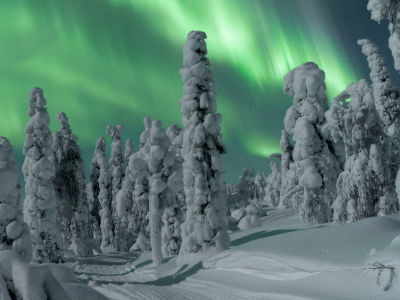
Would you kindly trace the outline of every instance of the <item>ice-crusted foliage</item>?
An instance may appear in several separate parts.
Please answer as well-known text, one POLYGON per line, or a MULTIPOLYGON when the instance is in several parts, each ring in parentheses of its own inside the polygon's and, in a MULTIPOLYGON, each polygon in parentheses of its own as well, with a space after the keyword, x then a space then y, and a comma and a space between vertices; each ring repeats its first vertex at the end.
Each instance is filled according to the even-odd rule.
MULTIPOLYGON (((329 121, 331 129, 335 131, 334 135, 339 135, 344 142, 346 153, 346 161, 344 170, 339 176, 337 182, 337 197, 333 205, 335 222, 354 221, 359 219, 376 215, 379 209, 379 198, 384 195, 382 189, 385 182, 384 168, 386 167, 385 158, 382 151, 383 141, 383 132, 382 125, 374 104, 374 97, 372 91, 365 80, 360 81, 349 85, 346 90, 333 100, 329 121), (346 101, 347 97, 351 99, 351 102, 346 101)), ((386 207, 390 203, 383 205, 389 195, 387 194, 382 201, 382 212, 386 211, 386 207)))
POLYGON ((20 196, 17 169, 12 147, 8 139, 4 137, 0 137, 0 222, 0 249, 3 250, 9 249, 14 251, 19 254, 27 260, 30 261, 32 257, 32 249, 28 226, 23 222, 22 209, 20 202, 20 196))
POLYGON ((58 217, 63 239, 64 247, 69 248, 81 256, 87 256, 93 253, 90 246, 89 235, 88 231, 89 227, 88 204, 87 200, 85 178, 83 170, 83 162, 81 158, 80 148, 77 143, 77 138, 71 131, 66 114, 62 112, 57 114, 57 118, 61 126, 59 130, 53 134, 53 152, 54 150, 53 162, 55 171, 53 181, 58 201, 58 217))
POLYGON ((90 181, 90 185, 88 185, 89 193, 90 197, 88 197, 89 211, 89 232, 94 240, 100 245, 102 237, 100 226, 101 228, 101 220, 100 213, 101 207, 99 199, 100 187, 99 183, 100 171, 100 166, 98 158, 100 152, 105 151, 101 149, 105 146, 105 142, 104 138, 99 138, 96 142, 96 144, 92 160, 91 169, 90 181))
POLYGON ((279 208, 287 208, 292 207, 292 203, 290 197, 290 192, 294 189, 298 182, 298 178, 295 175, 293 160, 292 153, 293 155, 293 147, 290 142, 288 132, 283 128, 281 135, 280 146, 282 151, 281 162, 281 184, 279 192, 279 208))
POLYGON ((289 167, 297 178, 293 181, 298 183, 283 195, 290 198, 293 206, 298 209, 304 221, 308 223, 322 223, 331 220, 331 206, 336 193, 335 184, 337 176, 340 170, 338 162, 320 131, 325 120, 324 115, 328 108, 328 104, 325 92, 324 72, 314 63, 309 62, 303 64, 289 72, 284 78, 284 91, 294 98, 293 104, 287 111, 284 122, 286 131, 293 136, 295 144, 292 155, 293 163, 289 167), (305 202, 303 198, 307 190, 309 200, 305 202))
POLYGON ((400 3, 396 0, 369 0, 367 7, 367 9, 371 11, 371 19, 379 23, 382 20, 386 18, 389 22, 388 27, 390 34, 388 42, 389 47, 391 51, 394 61, 394 66, 396 70, 400 70, 400 30, 399 26, 400 14, 400 3))
POLYGON ((273 207, 277 207, 279 205, 280 201, 280 197, 281 177, 281 172, 279 172, 278 164, 276 162, 272 161, 271 163, 270 161, 271 174, 267 177, 266 181, 265 192, 265 202, 269 205, 273 207))
POLYGON ((52 264, 32 265, 28 264, 15 253, 11 251, 6 250, 0 252, 0 300, 20 299, 35 300, 51 299, 64 300, 80 299, 91 300, 106 300, 107 298, 84 283, 80 283, 69 268, 61 264, 52 264))
POLYGON ((242 176, 240 176, 238 185, 241 204, 243 206, 247 206, 252 199, 254 198, 256 190, 255 182, 254 173, 253 169, 249 168, 245 168, 244 170, 243 168, 242 176))
POLYGON ((122 132, 124 128, 121 124, 116 126, 107 126, 106 134, 110 136, 112 140, 111 149, 111 156, 109 161, 110 169, 112 175, 111 194, 111 210, 113 218, 114 242, 114 246, 115 250, 120 251, 127 251, 127 239, 126 235, 127 223, 123 222, 119 217, 116 210, 117 193, 121 190, 123 177, 124 177, 124 159, 123 146, 121 136, 122 132))
POLYGON ((99 187, 98 191, 98 200, 100 205, 100 209, 99 213, 100 217, 101 243, 101 250, 105 252, 110 252, 115 251, 114 244, 113 218, 112 214, 111 205, 111 177, 109 173, 109 167, 105 152, 106 147, 106 143, 104 137, 100 137, 96 142, 96 147, 92 163, 97 168, 99 173, 98 180, 99 187))
POLYGON ((34 88, 30 90, 29 108, 28 114, 31 118, 25 130, 26 136, 23 152, 26 156, 23 166, 23 174, 26 182, 25 187, 26 196, 24 203, 24 220, 28 224, 32 240, 33 256, 33 261, 37 263, 52 262, 59 262, 62 258, 62 243, 59 226, 57 218, 57 201, 52 179, 54 175, 54 168, 50 160, 52 153, 52 135, 49 129, 50 119, 45 106, 46 104, 42 89, 38 88, 34 88))
POLYGON ((209 249, 219 250, 226 249, 230 244, 226 223, 226 208, 223 188, 224 184, 221 155, 225 150, 222 140, 222 135, 220 131, 221 115, 216 113, 216 94, 209 61, 205 56, 207 52, 205 40, 206 33, 198 31, 192 31, 188 35, 183 51, 183 67, 180 72, 184 85, 184 94, 180 102, 183 117, 182 121, 184 129, 182 150, 184 186, 187 206, 186 218, 182 228, 182 235, 181 258, 188 253, 195 253, 209 249))

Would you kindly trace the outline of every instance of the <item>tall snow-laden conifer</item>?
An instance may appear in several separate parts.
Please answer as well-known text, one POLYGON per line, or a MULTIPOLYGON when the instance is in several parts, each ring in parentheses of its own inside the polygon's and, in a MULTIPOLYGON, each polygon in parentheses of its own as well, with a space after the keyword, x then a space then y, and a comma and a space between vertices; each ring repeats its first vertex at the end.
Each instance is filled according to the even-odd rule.
POLYGON ((348 86, 345 92, 333 99, 330 117, 328 121, 332 130, 339 134, 345 145, 346 157, 346 161, 344 171, 340 173, 337 182, 337 196, 333 205, 335 222, 342 222, 346 221, 351 222, 359 219, 376 215, 379 204, 379 199, 382 194, 381 189, 384 183, 384 176, 382 166, 382 152, 381 152, 383 132, 382 126, 374 105, 374 98, 371 90, 365 80, 361 80, 357 83, 354 83, 348 86), (350 102, 345 101, 350 98, 350 102))
POLYGON ((367 57, 368 64, 371 71, 370 76, 372 83, 372 88, 374 99, 374 103, 382 123, 385 135, 381 137, 382 146, 380 148, 384 165, 384 174, 382 203, 379 215, 396 213, 398 210, 398 204, 394 205, 390 204, 395 193, 395 178, 400 166, 400 98, 399 91, 392 85, 390 76, 384 64, 384 60, 380 53, 379 49, 372 43, 368 40, 364 39, 357 42, 361 45, 363 54, 367 57))
POLYGON ((227 248, 230 244, 226 223, 226 207, 223 187, 224 183, 221 156, 225 151, 220 131, 221 115, 216 113, 216 94, 209 61, 205 56, 207 52, 205 40, 206 33, 198 31, 192 31, 188 35, 183 51, 183 67, 180 72, 184 85, 184 94, 180 102, 183 117, 182 122, 184 128, 182 154, 184 160, 183 167, 184 187, 187 206, 186 218, 182 228, 182 243, 180 252, 182 256, 188 253, 195 253, 212 249, 222 250, 227 248))
POLYGON ((111 202, 111 179, 109 173, 109 167, 105 152, 106 147, 106 143, 104 137, 102 137, 97 140, 96 144, 96 148, 93 159, 92 163, 98 166, 99 174, 98 180, 99 188, 98 198, 101 208, 99 213, 100 215, 100 228, 102 237, 101 242, 101 250, 105 252, 110 252, 115 251, 114 242, 113 221, 112 217, 111 202))
POLYGON ((12 146, 6 137, 0 137, 0 222, 0 248, 3 250, 9 249, 14 251, 20 255, 25 259, 30 261, 32 257, 32 245, 28 227, 23 221, 22 210, 20 202, 20 196, 17 170, 17 166, 14 158, 12 146))
POLYGON ((45 106, 46 104, 42 89, 38 88, 34 88, 30 91, 29 108, 28 114, 31 118, 25 130, 26 136, 23 152, 26 156, 23 166, 23 174, 26 182, 25 187, 26 195, 24 203, 24 219, 29 227, 32 241, 33 253, 33 261, 36 263, 44 263, 49 262, 58 263, 62 258, 62 243, 59 226, 57 220, 57 205, 56 196, 52 180, 54 173, 54 168, 49 159, 52 155, 52 136, 49 129, 50 119, 45 106))
POLYGON ((132 250, 139 249, 146 251, 151 250, 149 220, 149 171, 147 162, 150 152, 150 145, 151 119, 147 116, 144 120, 145 129, 140 136, 140 149, 130 156, 128 168, 129 168, 129 177, 131 181, 131 186, 127 196, 130 197, 129 193, 132 193, 132 198, 133 198, 128 227, 129 231, 134 235, 136 240, 134 244, 131 248, 132 250))
POLYGON ((111 137, 112 141, 111 148, 111 156, 109 162, 112 176, 111 195, 111 208, 113 219, 114 242, 114 246, 117 251, 127 251, 126 234, 127 224, 123 223, 119 217, 116 210, 116 203, 117 193, 121 190, 123 177, 124 177, 124 159, 123 146, 121 136, 122 132, 124 128, 121 124, 116 126, 107 126, 107 134, 111 137))
POLYGON ((90 184, 88 187, 91 191, 91 197, 89 197, 89 231, 92 235, 93 239, 97 242, 98 245, 101 245, 102 234, 101 233, 101 219, 100 214, 101 206, 99 200, 100 187, 99 183, 100 171, 100 166, 98 158, 104 143, 103 139, 99 138, 96 142, 96 144, 92 160, 91 169, 90 180, 90 184))
POLYGON ((58 210, 64 247, 69 248, 76 254, 80 256, 87 256, 92 253, 90 245, 88 228, 89 222, 85 178, 83 170, 83 163, 81 157, 80 149, 77 143, 77 137, 72 133, 65 113, 58 113, 57 116, 61 126, 60 130, 53 134, 53 148, 54 154, 53 161, 55 169, 55 173, 53 181, 58 201, 58 210))
POLYGON ((284 91, 295 98, 293 104, 288 110, 285 117, 285 129, 289 134, 293 134, 295 145, 293 151, 293 167, 298 181, 297 185, 287 192, 292 202, 294 207, 299 209, 300 214, 306 223, 321 223, 329 221, 332 217, 331 209, 336 193, 335 184, 340 168, 338 161, 321 133, 321 128, 325 121, 324 114, 328 108, 328 104, 325 92, 324 72, 314 63, 309 62, 303 64, 289 72, 284 78, 284 91), (306 189, 308 200, 304 203, 304 195, 306 189))
POLYGON ((171 153, 168 151, 170 144, 169 139, 165 132, 161 126, 161 121, 154 121, 153 120, 149 138, 150 150, 148 154, 147 161, 149 172, 149 184, 150 188, 149 205, 149 219, 150 237, 152 252, 153 264, 160 264, 162 261, 162 240, 161 231, 162 211, 166 204, 166 197, 167 183, 169 172, 169 168, 173 163, 175 153, 171 153))

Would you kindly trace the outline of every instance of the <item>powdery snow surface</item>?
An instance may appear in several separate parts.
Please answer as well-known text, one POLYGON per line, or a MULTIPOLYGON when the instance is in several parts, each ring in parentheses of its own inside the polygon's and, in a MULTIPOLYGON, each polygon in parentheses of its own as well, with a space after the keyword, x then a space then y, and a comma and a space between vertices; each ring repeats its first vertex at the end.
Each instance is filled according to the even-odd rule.
POLYGON ((370 265, 377 261, 394 267, 398 278, 400 267, 400 215, 369 218, 350 224, 337 225, 307 226, 303 225, 294 210, 288 209, 269 210, 268 216, 260 218, 263 223, 262 227, 231 233, 231 248, 192 266, 177 267, 175 258, 168 259, 161 265, 153 266, 150 252, 113 253, 72 260, 66 264, 73 267, 78 278, 111 299, 253 299, 293 300, 308 299, 352 299, 398 299, 400 280, 395 277, 389 290, 383 291, 389 280, 389 271, 382 272, 380 286, 376 282, 377 271, 371 270, 370 265))

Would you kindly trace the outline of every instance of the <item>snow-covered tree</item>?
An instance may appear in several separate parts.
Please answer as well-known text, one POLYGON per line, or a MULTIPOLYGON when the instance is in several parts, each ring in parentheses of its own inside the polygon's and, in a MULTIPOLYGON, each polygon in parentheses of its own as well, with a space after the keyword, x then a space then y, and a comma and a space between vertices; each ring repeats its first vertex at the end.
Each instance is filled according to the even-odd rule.
POLYGON ((105 152, 106 148, 106 143, 104 137, 100 137, 96 142, 96 147, 92 162, 92 166, 94 165, 98 170, 99 174, 98 181, 99 187, 98 198, 101 208, 99 213, 100 217, 100 228, 102 237, 101 242, 101 250, 105 252, 110 252, 115 251, 114 244, 113 219, 111 207, 111 177, 109 173, 109 167, 105 152))
POLYGON ((252 199, 254 198, 256 190, 255 182, 254 173, 253 169, 249 168, 244 168, 242 174, 239 179, 239 184, 238 184, 240 199, 241 197, 241 205, 243 206, 247 206, 252 199))
POLYGON ((23 166, 23 174, 26 182, 25 187, 26 196, 24 203, 24 220, 28 224, 32 240, 33 254, 33 261, 37 263, 54 262, 59 262, 62 258, 62 243, 59 226, 57 218, 57 201, 52 179, 54 175, 54 168, 49 159, 52 155, 52 135, 49 129, 50 119, 45 106, 46 104, 42 89, 36 87, 30 90, 29 108, 28 114, 31 118, 25 130, 26 136, 23 152, 26 156, 23 166))
POLYGON ((221 156, 225 151, 220 131, 221 115, 216 113, 216 94, 209 61, 205 56, 207 52, 205 40, 206 33, 198 31, 192 31, 188 35, 183 51, 183 67, 180 72, 184 85, 184 94, 180 102, 183 117, 182 121, 184 129, 182 150, 184 186, 187 206, 186 218, 182 228, 182 243, 180 253, 180 261, 184 260, 184 255, 201 251, 226 249, 230 243, 227 231, 226 216, 226 207, 223 188, 224 185, 221 156))
POLYGON ((62 237, 63 237, 64 247, 69 248, 76 254, 82 256, 87 256, 93 253, 90 245, 88 227, 89 227, 88 206, 86 191, 85 177, 83 170, 83 163, 81 157, 80 149, 77 143, 77 138, 72 132, 68 122, 68 119, 65 113, 58 113, 57 116, 61 126, 59 131, 53 133, 53 149, 54 153, 53 162, 55 170, 53 181, 58 201, 58 217, 60 221, 62 237))
POLYGON ((337 182, 337 197, 333 205, 335 222, 354 221, 359 219, 376 215, 379 208, 379 199, 382 194, 381 189, 384 183, 384 171, 382 163, 383 153, 381 152, 383 131, 379 117, 374 105, 374 98, 371 90, 365 80, 361 80, 357 83, 350 84, 347 88, 346 91, 337 97, 332 101, 331 116, 328 120, 332 129, 339 135, 345 144, 346 154, 346 162, 344 171, 339 176, 337 182), (351 98, 350 102, 345 100, 351 98))
MULTIPOLYGON (((357 41, 361 45, 363 54, 366 55, 369 67, 371 71, 370 74, 375 107, 383 124, 382 123, 385 134, 380 140, 384 142, 381 148, 386 161, 390 161, 390 164, 385 163, 384 172, 384 183, 385 197, 382 199, 388 199, 395 194, 394 188, 396 175, 400 166, 400 92, 392 85, 390 76, 384 64, 384 60, 380 53, 379 49, 375 45, 366 39, 357 41)), ((387 213, 393 213, 397 212, 398 208, 392 207, 393 211, 387 213)))
POLYGON ((151 250, 149 220, 149 172, 147 160, 150 154, 150 142, 151 126, 152 122, 150 118, 146 117, 144 120, 145 129, 140 137, 140 149, 130 156, 126 178, 129 178, 129 183, 121 193, 121 202, 120 211, 122 212, 130 207, 131 207, 131 211, 126 213, 129 219, 128 229, 134 236, 136 240, 131 248, 132 250, 139 249, 146 251, 151 250), (132 202, 128 200, 132 198, 132 202))
POLYGON ((121 135, 124 128, 121 124, 116 126, 107 126, 107 134, 111 137, 112 141, 111 148, 111 156, 109 162, 111 172, 112 176, 111 193, 111 208, 113 219, 114 241, 114 248, 118 251, 127 251, 127 242, 126 232, 127 224, 123 223, 121 219, 118 216, 116 209, 116 201, 117 194, 121 189, 125 170, 124 161, 123 145, 122 142, 121 135))
POLYGON ((285 116, 285 129, 289 134, 293 134, 295 144, 292 155, 294 163, 289 166, 295 173, 297 185, 287 192, 284 197, 290 197, 293 206, 298 209, 304 221, 308 223, 321 223, 329 221, 332 215, 330 207, 334 200, 336 193, 335 184, 340 168, 338 161, 321 133, 321 128, 325 121, 324 115, 328 108, 327 98, 325 92, 324 72, 314 63, 310 62, 302 64, 284 76, 284 91, 295 98, 293 104, 288 110, 285 116), (304 192, 306 188, 310 200, 304 203, 304 192))
POLYGON ((255 188, 254 199, 260 203, 264 201, 265 196, 266 178, 266 174, 263 172, 258 172, 256 176, 255 177, 254 182, 255 188))
POLYGON ((168 169, 170 164, 173 164, 175 153, 169 153, 168 151, 170 144, 169 138, 161 126, 161 121, 153 121, 151 127, 149 140, 150 148, 149 156, 147 157, 147 161, 149 172, 149 183, 150 187, 149 206, 149 217, 150 237, 152 252, 153 264, 160 264, 162 261, 162 250, 161 241, 162 243, 161 233, 162 209, 165 205, 168 174, 168 169))
POLYGON ((22 209, 20 202, 20 196, 17 170, 17 166, 14 158, 12 146, 6 137, 0 137, 0 222, 0 249, 3 250, 9 249, 14 251, 29 261, 32 259, 32 248, 30 235, 28 226, 23 222, 22 209))
POLYGON ((99 138, 96 142, 95 150, 93 155, 91 168, 90 183, 88 187, 90 190, 90 197, 88 197, 89 203, 89 231, 96 242, 101 245, 102 234, 101 233, 101 219, 100 214, 101 206, 99 200, 100 187, 99 183, 100 171, 100 166, 98 158, 100 152, 105 151, 100 149, 105 146, 104 144, 105 142, 103 138, 99 138))
POLYGON ((279 205, 280 197, 281 175, 278 168, 278 164, 276 162, 272 161, 270 162, 271 174, 267 177, 266 181, 265 192, 265 202, 269 205, 273 207, 277 207, 279 205))

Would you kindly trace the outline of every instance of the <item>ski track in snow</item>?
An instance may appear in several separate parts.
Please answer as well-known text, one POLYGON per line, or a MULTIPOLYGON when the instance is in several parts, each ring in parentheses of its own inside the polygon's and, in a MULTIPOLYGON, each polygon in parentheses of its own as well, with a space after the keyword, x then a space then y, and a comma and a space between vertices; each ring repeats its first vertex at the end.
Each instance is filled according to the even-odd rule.
MULTIPOLYGON (((155 300, 161 299, 170 300, 223 300, 227 299, 238 300, 304 300, 304 298, 290 295, 260 293, 256 293, 246 290, 236 289, 232 287, 191 278, 187 278, 183 281, 174 285, 166 286, 148 284, 144 282, 158 279, 153 269, 136 270, 134 261, 139 255, 134 253, 129 255, 113 254, 80 259, 70 263, 79 278, 112 300, 124 300, 132 299, 155 300)), ((204 267, 240 273, 270 280, 292 280, 310 276, 316 273, 289 266, 273 258, 255 255, 248 256, 243 252, 228 253, 222 257, 212 258, 204 262, 204 267)))

